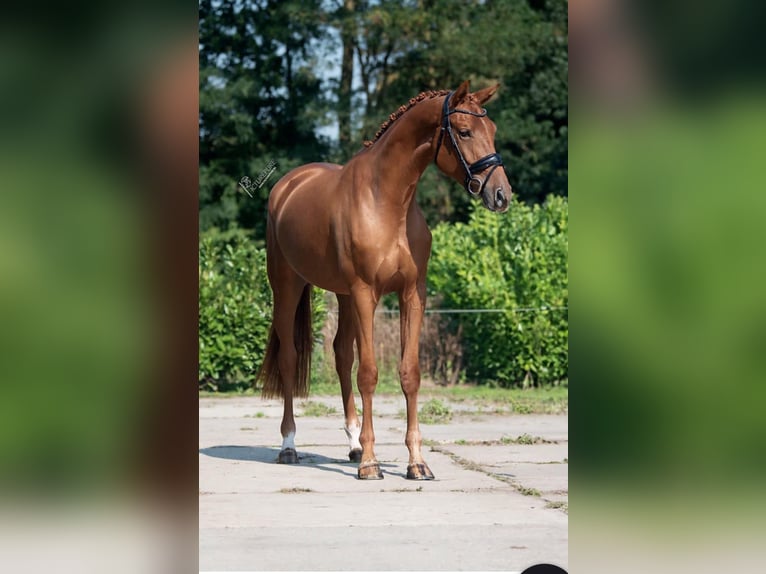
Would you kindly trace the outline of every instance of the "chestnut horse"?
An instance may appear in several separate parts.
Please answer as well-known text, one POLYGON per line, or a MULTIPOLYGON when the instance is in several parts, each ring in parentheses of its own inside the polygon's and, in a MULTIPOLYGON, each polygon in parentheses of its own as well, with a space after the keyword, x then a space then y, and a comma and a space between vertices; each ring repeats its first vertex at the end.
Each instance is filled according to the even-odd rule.
POLYGON ((339 307, 338 329, 334 342, 336 368, 340 381, 351 461, 358 462, 359 479, 383 479, 374 451, 373 396, 378 377, 373 340, 374 311, 382 295, 397 292, 401 319, 401 358, 399 376, 407 407, 406 445, 409 451, 407 479, 426 480, 434 478, 422 455, 417 402, 420 378, 418 341, 426 302, 426 271, 431 249, 431 235, 415 197, 417 183, 431 160, 443 172, 463 184, 470 195, 479 196, 490 211, 507 211, 512 191, 494 144, 495 126, 481 106, 494 95, 497 85, 469 94, 469 84, 465 81, 455 92, 423 92, 389 117, 373 139, 344 166, 315 162, 290 171, 274 185, 269 197, 267 231, 267 268, 274 299, 273 318, 266 355, 257 380, 263 384, 263 397, 284 398, 284 413, 281 425, 283 441, 278 463, 298 463, 294 440, 296 427, 293 412, 293 397, 307 396, 312 339, 310 298, 312 285, 336 293, 339 307), (358 354, 357 384, 363 406, 361 428, 355 409, 351 378, 355 340, 358 354))

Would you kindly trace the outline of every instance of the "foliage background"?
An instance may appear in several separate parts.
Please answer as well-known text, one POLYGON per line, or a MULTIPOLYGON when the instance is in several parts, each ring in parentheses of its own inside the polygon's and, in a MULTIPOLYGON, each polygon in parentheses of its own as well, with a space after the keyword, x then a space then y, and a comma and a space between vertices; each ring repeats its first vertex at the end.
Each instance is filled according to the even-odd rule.
MULTIPOLYGON (((266 250, 256 245, 247 232, 237 229, 227 232, 211 229, 201 237, 199 263, 200 282, 199 295, 199 380, 207 390, 223 390, 234 384, 251 382, 253 371, 258 368, 267 344, 271 322, 272 295, 266 274, 266 250)), ((314 289, 312 293, 312 316, 314 333, 320 333, 325 317, 325 304, 321 290, 314 289)))
POLYGON ((465 380, 509 386, 557 382, 567 379, 567 81, 568 72, 567 3, 562 0, 502 0, 475 2, 448 0, 368 0, 250 1, 201 0, 199 13, 200 105, 200 381, 210 388, 251 379, 263 350, 270 312, 270 294, 265 279, 263 245, 267 196, 271 185, 292 168, 313 161, 345 162, 393 111, 421 90, 454 89, 466 78, 475 89, 498 82, 501 90, 488 107, 497 126, 496 147, 504 160, 517 202, 504 217, 478 211, 460 185, 429 166, 420 182, 417 198, 436 237, 430 275, 430 305, 452 308, 536 308, 532 311, 442 317, 426 345, 444 355, 423 358, 436 382, 465 380), (272 160, 278 168, 250 198, 237 184, 245 175, 254 180, 272 160))

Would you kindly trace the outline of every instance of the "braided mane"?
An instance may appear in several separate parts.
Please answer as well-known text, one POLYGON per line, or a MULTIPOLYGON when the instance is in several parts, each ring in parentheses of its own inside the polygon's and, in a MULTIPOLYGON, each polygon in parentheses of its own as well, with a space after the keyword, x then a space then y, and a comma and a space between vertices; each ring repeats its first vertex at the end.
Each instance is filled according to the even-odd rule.
POLYGON ((372 146, 385 132, 393 123, 397 119, 403 115, 407 111, 418 103, 426 99, 431 99, 449 94, 449 90, 439 90, 437 91, 430 91, 422 92, 415 97, 410 99, 408 103, 399 107, 395 112, 391 114, 387 120, 381 124, 373 139, 364 142, 365 149, 372 146))

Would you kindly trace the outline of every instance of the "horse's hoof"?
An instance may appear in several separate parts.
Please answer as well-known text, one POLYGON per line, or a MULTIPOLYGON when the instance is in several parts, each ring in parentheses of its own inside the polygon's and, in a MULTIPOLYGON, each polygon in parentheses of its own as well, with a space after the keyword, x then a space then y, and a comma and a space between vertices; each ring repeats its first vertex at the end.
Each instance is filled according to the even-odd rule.
POLYGON ((360 463, 362 459, 362 452, 364 452, 360 449, 352 449, 349 453, 349 459, 351 462, 360 463))
POLYGON ((286 448, 279 453, 278 460, 277 462, 280 464, 298 464, 299 462, 298 456, 296 450, 291 448, 286 448))
POLYGON ((379 463, 375 462, 361 463, 358 469, 358 478, 364 480, 379 480, 384 478, 382 473, 380 469, 379 463))
POLYGON ((406 478, 412 480, 433 480, 434 476, 427 464, 423 462, 424 463, 413 463, 408 465, 406 478))

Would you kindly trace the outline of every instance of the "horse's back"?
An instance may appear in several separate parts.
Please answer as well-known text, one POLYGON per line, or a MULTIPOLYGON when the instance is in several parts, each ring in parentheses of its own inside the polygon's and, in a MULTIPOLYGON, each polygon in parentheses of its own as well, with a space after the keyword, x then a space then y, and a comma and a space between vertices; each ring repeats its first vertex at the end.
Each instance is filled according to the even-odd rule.
POLYGON ((297 167, 286 174, 275 184, 270 193, 269 202, 269 213, 273 216, 280 210, 290 196, 303 190, 327 189, 330 180, 335 179, 342 166, 337 164, 321 162, 316 162, 297 167))

